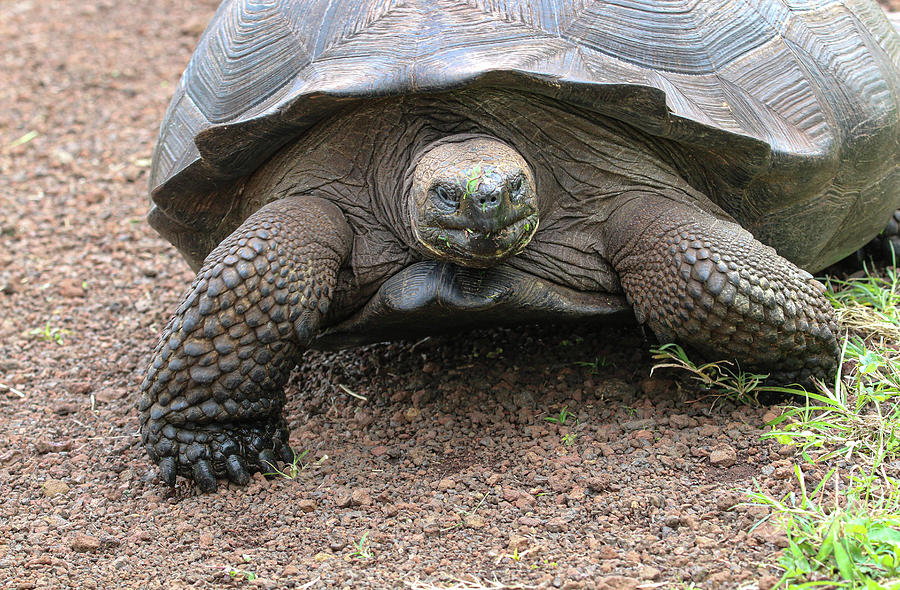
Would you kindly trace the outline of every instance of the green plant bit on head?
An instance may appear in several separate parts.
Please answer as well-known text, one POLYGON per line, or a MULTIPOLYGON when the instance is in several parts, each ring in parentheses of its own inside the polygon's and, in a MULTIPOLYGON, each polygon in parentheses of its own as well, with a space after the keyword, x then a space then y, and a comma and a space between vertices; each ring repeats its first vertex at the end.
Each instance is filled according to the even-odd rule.
POLYGON ((461 198, 463 200, 476 192, 482 181, 484 173, 489 172, 488 168, 482 169, 482 164, 480 163, 471 169, 470 173, 465 179, 465 191, 461 198))

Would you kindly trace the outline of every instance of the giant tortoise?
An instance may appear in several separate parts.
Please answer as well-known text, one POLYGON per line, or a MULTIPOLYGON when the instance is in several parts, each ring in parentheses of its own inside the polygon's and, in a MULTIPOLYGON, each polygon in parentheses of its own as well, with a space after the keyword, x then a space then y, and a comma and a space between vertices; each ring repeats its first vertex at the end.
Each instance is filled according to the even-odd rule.
POLYGON ((878 233, 898 206, 900 40, 875 2, 866 0, 275 0, 225 0, 200 40, 162 123, 152 165, 150 222, 199 271, 154 350, 139 402, 142 442, 170 486, 182 474, 205 491, 217 489, 217 477, 245 484, 251 473, 292 457, 283 410, 285 383, 300 354, 309 347, 341 346, 465 327, 634 316, 662 341, 679 341, 708 356, 731 359, 784 380, 806 380, 833 374, 837 356, 835 315, 812 273, 852 252, 878 233))

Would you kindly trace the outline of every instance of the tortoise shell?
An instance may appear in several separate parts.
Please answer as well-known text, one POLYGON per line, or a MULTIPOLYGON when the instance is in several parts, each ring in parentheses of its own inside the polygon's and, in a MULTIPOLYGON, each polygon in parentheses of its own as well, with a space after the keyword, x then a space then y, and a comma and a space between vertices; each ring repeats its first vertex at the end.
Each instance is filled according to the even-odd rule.
POLYGON ((877 233, 898 205, 898 101, 900 97, 900 40, 878 6, 869 0, 473 0, 466 2, 431 0, 289 0, 275 1, 225 0, 200 40, 165 116, 154 155, 150 181, 154 204, 149 222, 197 268, 217 242, 229 217, 245 179, 276 151, 320 121, 356 102, 379 97, 447 92, 462 87, 505 87, 563 100, 684 146, 684 157, 701 161, 707 175, 692 182, 754 235, 800 267, 815 271, 843 257, 877 233))

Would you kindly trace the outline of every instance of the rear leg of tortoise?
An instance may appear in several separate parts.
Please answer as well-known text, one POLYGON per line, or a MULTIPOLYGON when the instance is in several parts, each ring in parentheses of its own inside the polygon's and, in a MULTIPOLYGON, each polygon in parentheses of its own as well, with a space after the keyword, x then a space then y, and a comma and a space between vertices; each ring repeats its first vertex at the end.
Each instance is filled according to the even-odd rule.
POLYGON ((777 254, 735 223, 720 220, 699 209, 654 195, 636 197, 618 208, 606 225, 607 251, 620 277, 621 284, 640 322, 647 324, 662 342, 677 340, 712 358, 735 360, 741 368, 767 372, 777 381, 806 383, 813 377, 822 379, 832 377, 838 359, 837 327, 833 309, 824 295, 824 288, 807 273, 777 254))
POLYGON ((217 478, 225 477, 243 486, 253 471, 272 471, 278 459, 288 462, 293 458, 282 410, 285 402, 284 386, 299 356, 317 332, 330 301, 339 268, 350 250, 351 232, 341 212, 334 205, 314 197, 290 197, 271 203, 252 215, 207 257, 193 284, 162 333, 141 388, 139 405, 142 441, 152 459, 159 463, 162 478, 172 486, 178 474, 194 480, 203 492, 217 490, 217 478))

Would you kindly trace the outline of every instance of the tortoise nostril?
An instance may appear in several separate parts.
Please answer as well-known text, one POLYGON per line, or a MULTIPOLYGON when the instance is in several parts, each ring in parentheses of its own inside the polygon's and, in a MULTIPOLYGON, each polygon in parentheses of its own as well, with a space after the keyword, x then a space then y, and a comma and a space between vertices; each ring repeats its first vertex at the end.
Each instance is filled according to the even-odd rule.
POLYGON ((497 205, 499 201, 499 197, 495 194, 481 196, 475 200, 479 206, 497 205))

